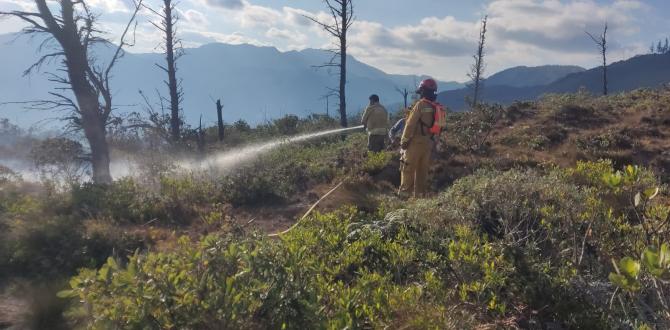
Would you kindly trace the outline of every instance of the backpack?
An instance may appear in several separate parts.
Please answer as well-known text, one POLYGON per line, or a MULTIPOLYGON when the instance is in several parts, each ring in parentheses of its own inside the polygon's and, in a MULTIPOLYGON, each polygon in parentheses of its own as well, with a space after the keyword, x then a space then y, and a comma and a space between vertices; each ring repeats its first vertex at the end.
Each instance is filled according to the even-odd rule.
POLYGON ((434 117, 432 125, 425 125, 429 128, 428 130, 431 134, 436 135, 440 135, 441 131, 445 129, 447 124, 447 119, 446 121, 447 114, 446 109, 440 103, 429 101, 431 100, 423 99, 432 105, 434 112, 434 117))

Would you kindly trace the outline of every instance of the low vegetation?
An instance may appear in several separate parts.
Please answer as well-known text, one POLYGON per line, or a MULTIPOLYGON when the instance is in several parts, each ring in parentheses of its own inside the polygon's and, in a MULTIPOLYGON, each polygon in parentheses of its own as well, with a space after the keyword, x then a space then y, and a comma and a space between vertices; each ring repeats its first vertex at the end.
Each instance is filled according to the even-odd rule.
MULTIPOLYGON (((9 295, 26 284, 49 283, 44 290, 55 302, 30 308, 29 319, 57 319, 65 326, 79 328, 183 329, 428 328, 442 329, 501 328, 663 329, 670 327, 670 200, 666 162, 670 155, 662 151, 670 142, 663 132, 670 122, 669 90, 642 90, 614 96, 551 95, 535 103, 518 103, 506 108, 482 105, 476 113, 452 115, 446 142, 439 146, 433 170, 434 196, 426 199, 403 201, 393 195, 398 163, 396 152, 366 153, 364 134, 326 138, 282 147, 225 174, 177 173, 164 166, 151 177, 122 178, 107 187, 71 180, 68 187, 23 181, 8 169, 0 172, 0 279, 9 295), (286 234, 271 238, 266 234, 289 227, 280 218, 298 219, 325 191, 342 180, 347 184, 286 234)), ((252 128, 238 123, 226 129, 230 134, 268 136, 297 134, 322 125, 324 119, 299 120, 284 119, 266 127, 252 128)), ((211 142, 209 152, 231 147, 211 142)))

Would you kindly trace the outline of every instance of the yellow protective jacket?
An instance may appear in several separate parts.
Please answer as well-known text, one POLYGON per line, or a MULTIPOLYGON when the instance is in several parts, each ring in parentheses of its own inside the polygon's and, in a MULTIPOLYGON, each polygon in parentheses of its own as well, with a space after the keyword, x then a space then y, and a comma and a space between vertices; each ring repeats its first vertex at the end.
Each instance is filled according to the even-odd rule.
POLYGON ((388 131, 389 124, 389 120, 387 112, 385 108, 379 103, 375 103, 367 107, 364 112, 361 123, 366 126, 368 134, 373 135, 386 135, 388 131))
POLYGON ((413 107, 406 121, 401 140, 401 144, 406 143, 416 144, 431 143, 432 141, 432 134, 428 131, 434 120, 434 109, 430 102, 424 99, 420 99, 413 107))

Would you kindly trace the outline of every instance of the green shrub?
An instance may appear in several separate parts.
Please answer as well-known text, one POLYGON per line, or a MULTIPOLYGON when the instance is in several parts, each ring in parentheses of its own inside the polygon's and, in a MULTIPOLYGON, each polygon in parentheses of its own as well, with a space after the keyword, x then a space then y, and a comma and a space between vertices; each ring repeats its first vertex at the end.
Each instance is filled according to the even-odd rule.
MULTIPOLYGON (((667 292, 666 234, 658 230, 670 213, 662 204, 661 189, 651 189, 655 181, 646 170, 632 166, 617 172, 609 162, 579 163, 574 169, 512 170, 506 172, 482 170, 460 180, 435 198, 404 203, 389 201, 370 214, 349 207, 327 214, 314 214, 275 241, 258 234, 235 231, 207 236, 197 243, 184 238, 173 251, 136 253, 125 266, 112 259, 100 269, 82 270, 62 296, 76 298, 78 308, 71 310, 70 319, 85 322, 89 327, 158 328, 409 328, 413 327, 458 328, 524 317, 518 327, 542 327, 550 322, 568 328, 621 328, 646 324, 663 328, 668 320, 659 291, 667 292), (626 264, 638 265, 639 273, 628 274, 626 264), (522 306, 546 307, 531 313, 522 306), (617 271, 611 261, 616 259, 617 271)), ((298 153, 280 157, 311 157, 298 153)), ((282 173, 282 166, 274 166, 276 173, 282 173)), ((276 187, 267 187, 267 191, 277 192, 276 187)))
POLYGON ((487 146, 492 132, 495 126, 504 115, 504 111, 502 107, 498 105, 479 104, 472 110, 467 112, 452 114, 448 121, 448 126, 447 130, 461 149, 470 152, 483 152, 487 146))
POLYGON ((377 173, 384 169, 389 163, 393 157, 393 153, 385 151, 380 152, 368 152, 367 157, 363 165, 363 170, 368 173, 373 174, 377 173))

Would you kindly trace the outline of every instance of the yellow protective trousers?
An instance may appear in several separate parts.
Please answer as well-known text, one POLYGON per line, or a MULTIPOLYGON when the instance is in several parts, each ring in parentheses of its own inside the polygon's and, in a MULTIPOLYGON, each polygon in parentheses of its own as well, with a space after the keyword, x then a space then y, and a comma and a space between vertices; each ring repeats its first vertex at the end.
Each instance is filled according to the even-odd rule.
POLYGON ((415 197, 423 197, 427 191, 428 179, 432 149, 432 141, 427 141, 420 140, 416 141, 412 141, 405 152, 403 159, 401 159, 401 183, 399 193, 407 195, 411 194, 415 197))

